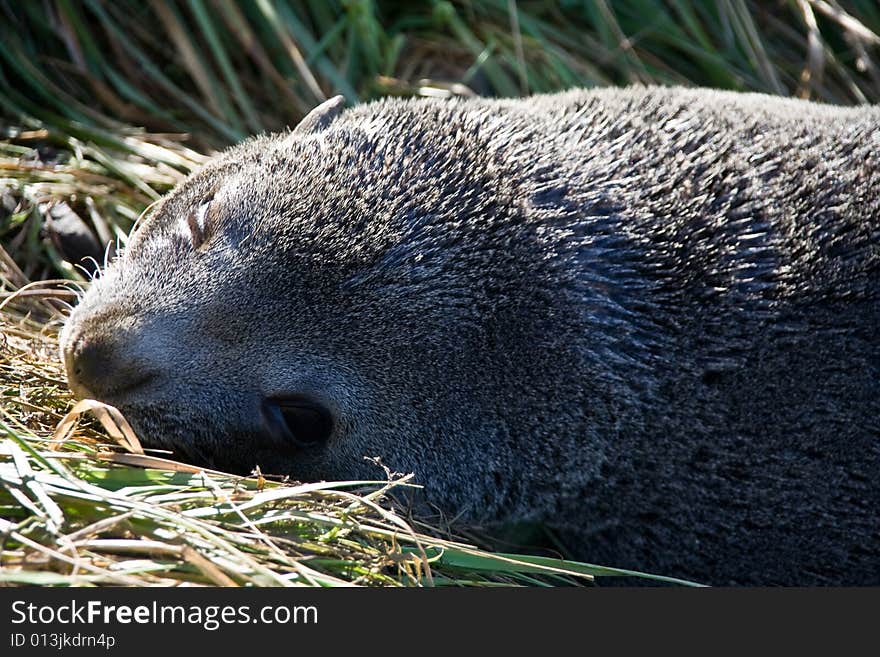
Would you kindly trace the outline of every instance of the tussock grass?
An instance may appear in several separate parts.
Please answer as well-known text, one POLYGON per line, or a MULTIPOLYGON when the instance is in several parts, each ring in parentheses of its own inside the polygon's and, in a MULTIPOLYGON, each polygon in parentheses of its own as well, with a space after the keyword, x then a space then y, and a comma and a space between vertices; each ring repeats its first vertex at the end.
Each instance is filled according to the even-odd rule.
POLYGON ((141 125, 157 132, 189 132, 200 141, 216 145, 237 141, 248 134, 295 123, 307 110, 331 93, 342 93, 352 102, 387 94, 477 93, 510 96, 569 87, 633 83, 678 83, 796 95, 839 103, 880 100, 878 57, 880 10, 875 0, 591 0, 583 2, 548 2, 541 0, 433 0, 422 2, 351 0, 254 0, 234 2, 215 0, 102 0, 27 2, 1 0, 0 92, 6 98, 6 113, 72 129, 85 125, 141 125))
POLYGON ((399 1, 287 0, 97 0, 0 1, 0 242, 30 278, 84 278, 67 259, 52 227, 51 212, 73 212, 103 246, 125 235, 142 210, 204 160, 205 155, 254 133, 295 125, 308 109, 333 93, 343 93, 351 103, 386 95, 518 95, 581 86, 639 83, 698 85, 788 95, 841 104, 880 102, 880 6, 873 0, 591 0, 579 3, 536 0, 399 1))
POLYGON ((139 129, 123 128, 110 132, 94 127, 68 132, 52 127, 26 128, 8 126, 0 129, 0 242, 9 256, 4 262, 8 269, 6 284, 21 286, 32 280, 63 278, 81 282, 88 279, 90 271, 82 269, 82 263, 68 260, 64 251, 69 229, 62 230, 54 224, 60 210, 79 221, 101 257, 102 252, 123 242, 137 217, 151 204, 208 159, 169 136, 148 134, 139 129))

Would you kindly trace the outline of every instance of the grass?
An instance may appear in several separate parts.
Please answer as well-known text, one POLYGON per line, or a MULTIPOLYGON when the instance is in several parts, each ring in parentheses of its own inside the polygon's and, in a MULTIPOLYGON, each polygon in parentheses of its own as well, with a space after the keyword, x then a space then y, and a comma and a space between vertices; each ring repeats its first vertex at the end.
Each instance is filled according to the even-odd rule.
POLYGON ((469 585, 585 583, 620 571, 541 557, 520 557, 484 551, 406 515, 396 506, 394 494, 413 484, 408 479, 309 486, 203 472, 147 454, 130 454, 113 440, 114 424, 70 415, 73 405, 57 355, 57 331, 67 307, 98 265, 122 245, 138 215, 216 151, 253 133, 294 125, 315 103, 338 92, 352 103, 386 95, 519 95, 579 86, 638 83, 699 85, 788 95, 840 104, 880 102, 880 8, 874 0, 561 0, 438 0, 420 3, 329 0, 227 2, 216 0, 48 0, 41 2, 0 1, 0 407, 0 583, 67 585, 469 585), (73 433, 60 445, 56 428, 67 416, 73 433))
POLYGON ((50 216, 53 205, 72 212, 95 241, 96 260, 104 245, 126 235, 139 212, 215 151, 254 133, 294 126, 309 109, 332 93, 343 93, 351 103, 386 95, 517 95, 580 86, 638 83, 698 85, 782 94, 841 104, 880 102, 880 6, 873 0, 583 0, 489 0, 412 2, 357 0, 255 0, 236 2, 213 0, 48 0, 44 2, 0 1, 0 242, 31 278, 88 278, 72 266, 50 216))

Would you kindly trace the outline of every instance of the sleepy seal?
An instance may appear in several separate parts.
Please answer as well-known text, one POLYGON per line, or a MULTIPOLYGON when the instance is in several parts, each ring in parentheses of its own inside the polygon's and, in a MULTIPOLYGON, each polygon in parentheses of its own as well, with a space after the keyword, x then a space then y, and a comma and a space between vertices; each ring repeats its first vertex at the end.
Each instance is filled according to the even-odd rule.
POLYGON ((880 110, 839 108, 752 94, 654 88, 569 92, 520 100, 385 100, 342 111, 340 99, 329 100, 289 134, 258 137, 224 152, 166 197, 132 236, 126 250, 91 287, 63 330, 62 349, 74 392, 119 406, 147 444, 170 448, 194 462, 247 473, 254 467, 307 480, 375 478, 380 472, 365 457, 379 456, 392 470, 415 473, 426 486, 426 503, 471 522, 541 520, 571 535, 577 558, 716 584, 879 584, 880 574, 880 110))

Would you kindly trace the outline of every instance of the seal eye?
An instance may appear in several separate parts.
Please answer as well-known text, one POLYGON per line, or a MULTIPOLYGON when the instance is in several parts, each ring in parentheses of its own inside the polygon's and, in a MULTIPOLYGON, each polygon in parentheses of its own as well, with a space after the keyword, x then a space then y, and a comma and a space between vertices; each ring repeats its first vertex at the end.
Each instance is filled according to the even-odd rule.
POLYGON ((277 444, 301 449, 318 446, 327 442, 333 431, 333 419, 331 413, 323 406, 302 396, 297 395, 289 397, 277 397, 264 400, 263 411, 270 433, 277 444))
POLYGON ((187 223, 191 236, 192 243, 194 248, 198 249, 206 242, 209 235, 210 225, 210 210, 213 202, 213 198, 209 198, 204 201, 194 210, 190 211, 187 217, 187 223))

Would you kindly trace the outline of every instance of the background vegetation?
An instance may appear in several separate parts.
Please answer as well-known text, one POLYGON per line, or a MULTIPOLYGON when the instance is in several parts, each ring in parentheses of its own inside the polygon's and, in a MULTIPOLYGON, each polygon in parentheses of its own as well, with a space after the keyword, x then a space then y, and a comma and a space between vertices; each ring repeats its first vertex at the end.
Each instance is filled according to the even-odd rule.
POLYGON ((696 85, 765 92, 842 104, 880 101, 880 4, 873 0, 439 0, 421 2, 354 0, 0 0, 0 463, 0 582, 59 584, 127 583, 302 584, 558 583, 617 573, 601 568, 492 554, 441 538, 438 528, 402 520, 387 498, 388 487, 406 487, 401 481, 314 489, 193 472, 136 453, 120 428, 71 420, 62 437, 54 429, 73 405, 55 356, 57 328, 76 291, 124 239, 139 214, 215 151, 254 133, 290 127, 322 99, 339 92, 353 103, 385 95, 519 95, 582 86, 641 83, 696 85))
POLYGON ((386 95, 518 95, 581 86, 640 83, 697 85, 767 92, 842 104, 877 102, 880 97, 880 4, 873 0, 476 0, 465 1, 281 0, 0 0, 0 132, 0 240, 29 277, 80 277, 63 251, 102 259, 105 244, 125 235, 141 210, 203 161, 203 155, 257 132, 294 126, 307 110, 331 94, 342 93, 352 103, 386 95))

